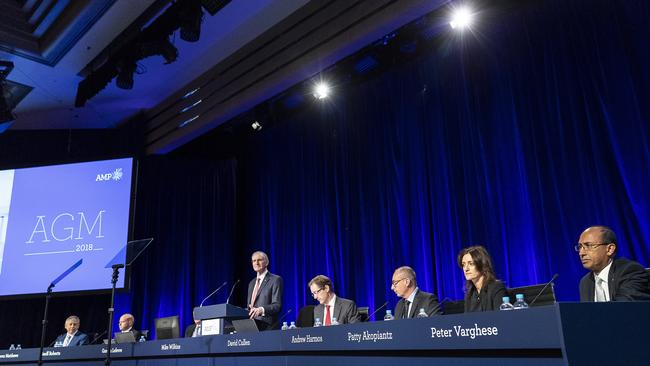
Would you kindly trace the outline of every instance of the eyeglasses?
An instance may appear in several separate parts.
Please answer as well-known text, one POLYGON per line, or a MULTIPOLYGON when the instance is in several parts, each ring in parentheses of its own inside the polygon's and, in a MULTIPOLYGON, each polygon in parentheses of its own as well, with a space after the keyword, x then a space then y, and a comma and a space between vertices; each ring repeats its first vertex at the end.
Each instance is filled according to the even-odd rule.
POLYGON ((582 249, 584 249, 587 251, 591 251, 598 247, 598 246, 611 244, 609 243, 590 243, 586 242, 588 243, 578 243, 578 244, 574 246, 575 251, 578 252, 582 249))
POLYGON ((319 293, 325 289, 323 288, 321 288, 313 292, 311 292, 311 293, 313 297, 316 297, 318 294, 319 293))
POLYGON ((391 283, 391 287, 395 287, 398 283, 408 278, 403 278, 401 279, 392 281, 391 283))

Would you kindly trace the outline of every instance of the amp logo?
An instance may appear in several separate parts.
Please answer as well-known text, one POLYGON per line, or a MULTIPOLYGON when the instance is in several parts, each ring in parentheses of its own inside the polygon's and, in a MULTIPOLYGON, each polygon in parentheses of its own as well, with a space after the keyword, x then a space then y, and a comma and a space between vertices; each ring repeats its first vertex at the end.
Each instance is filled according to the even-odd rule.
POLYGON ((123 173, 122 168, 118 168, 113 171, 114 172, 102 174, 97 174, 96 178, 96 182, 99 181, 108 181, 112 180, 117 181, 121 180, 123 173))

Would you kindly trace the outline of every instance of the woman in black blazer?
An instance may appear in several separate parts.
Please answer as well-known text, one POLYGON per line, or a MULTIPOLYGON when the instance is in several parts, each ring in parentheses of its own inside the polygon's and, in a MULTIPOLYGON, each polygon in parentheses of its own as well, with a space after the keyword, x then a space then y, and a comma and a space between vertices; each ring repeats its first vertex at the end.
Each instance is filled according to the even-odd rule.
POLYGON ((464 312, 472 312, 498 310, 502 302, 502 297, 507 296, 503 282, 496 279, 491 257, 487 251, 483 246, 473 246, 461 250, 458 256, 458 265, 462 269, 466 279, 464 306, 464 312))

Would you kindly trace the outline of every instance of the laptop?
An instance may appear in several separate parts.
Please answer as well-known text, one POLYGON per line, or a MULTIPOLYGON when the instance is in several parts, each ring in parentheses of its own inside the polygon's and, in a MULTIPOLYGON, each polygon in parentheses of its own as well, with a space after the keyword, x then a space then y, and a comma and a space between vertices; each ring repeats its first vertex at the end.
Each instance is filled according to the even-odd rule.
POLYGON ((255 333, 259 332, 259 329, 254 319, 240 319, 238 320, 232 320, 232 323, 237 333, 255 333))
POLYGON ((136 341, 135 337, 133 333, 134 332, 124 332, 126 333, 120 332, 115 332, 114 335, 115 335, 114 339, 116 344, 123 343, 135 343, 136 341))

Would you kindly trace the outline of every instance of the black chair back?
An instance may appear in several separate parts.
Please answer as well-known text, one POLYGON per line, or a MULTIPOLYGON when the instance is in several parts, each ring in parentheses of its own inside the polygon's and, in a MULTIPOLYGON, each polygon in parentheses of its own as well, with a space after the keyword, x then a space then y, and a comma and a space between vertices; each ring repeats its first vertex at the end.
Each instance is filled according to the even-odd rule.
POLYGON ((447 315, 450 314, 459 314, 464 313, 464 300, 458 300, 456 301, 445 301, 443 304, 443 314, 447 315))
POLYGON ((309 327, 313 327, 314 321, 314 305, 307 305, 299 310, 296 325, 301 328, 309 327))
POLYGON ((508 288, 506 292, 510 295, 511 303, 514 303, 516 294, 524 294, 524 299, 529 305, 534 307, 539 306, 551 305, 555 303, 556 299, 554 291, 554 284, 552 283, 546 287, 540 295, 540 292, 546 284, 542 284, 512 288, 508 288), (531 304, 531 303, 539 293, 539 296, 535 302, 531 304))
POLYGON ((358 307, 358 311, 359 319, 360 322, 367 322, 369 319, 369 307, 358 307))

